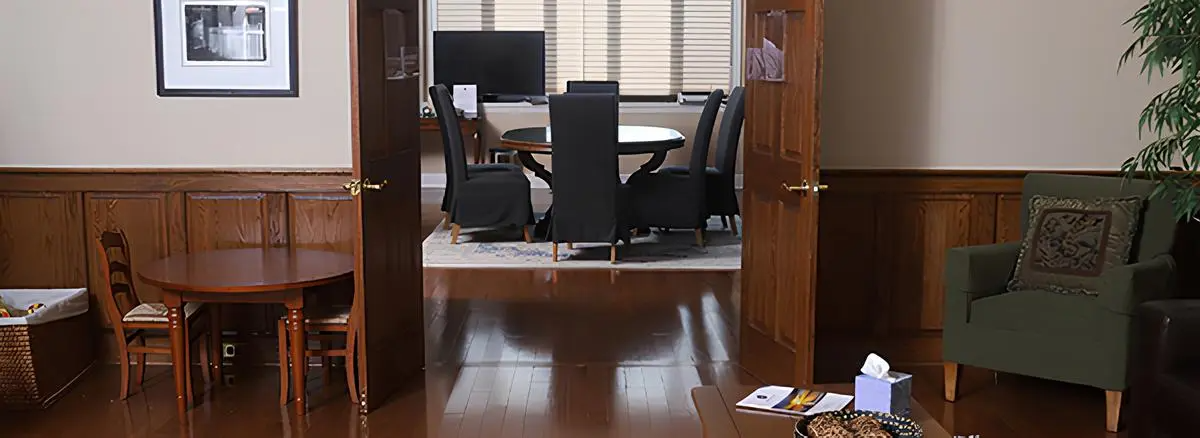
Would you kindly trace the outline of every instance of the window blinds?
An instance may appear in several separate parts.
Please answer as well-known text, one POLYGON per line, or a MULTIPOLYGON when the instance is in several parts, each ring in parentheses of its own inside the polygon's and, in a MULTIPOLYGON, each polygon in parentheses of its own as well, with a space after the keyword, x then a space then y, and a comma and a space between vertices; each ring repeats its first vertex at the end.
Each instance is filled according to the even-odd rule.
POLYGON ((622 94, 630 96, 671 96, 680 91, 709 91, 716 88, 728 88, 730 83, 732 0, 434 0, 436 11, 435 30, 543 30, 546 34, 546 88, 548 93, 561 93, 567 80, 619 80, 622 94))

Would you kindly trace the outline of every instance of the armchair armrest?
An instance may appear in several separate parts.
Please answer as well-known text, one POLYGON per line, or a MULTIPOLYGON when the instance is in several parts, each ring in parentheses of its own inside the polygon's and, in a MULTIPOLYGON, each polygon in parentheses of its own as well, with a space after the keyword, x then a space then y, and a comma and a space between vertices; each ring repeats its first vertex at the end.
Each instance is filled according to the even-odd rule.
POLYGON ((948 293, 966 293, 977 299, 1003 292, 1015 268, 1020 247, 1020 242, 1010 242, 1008 243, 952 248, 948 250, 945 268, 945 280, 948 293))
POLYGON ((1100 304, 1117 313, 1131 315, 1139 304, 1148 301, 1169 298, 1173 295, 1174 285, 1174 260, 1172 256, 1165 254, 1148 260, 1123 266, 1104 273, 1102 277, 1104 281, 1097 298, 1100 304))

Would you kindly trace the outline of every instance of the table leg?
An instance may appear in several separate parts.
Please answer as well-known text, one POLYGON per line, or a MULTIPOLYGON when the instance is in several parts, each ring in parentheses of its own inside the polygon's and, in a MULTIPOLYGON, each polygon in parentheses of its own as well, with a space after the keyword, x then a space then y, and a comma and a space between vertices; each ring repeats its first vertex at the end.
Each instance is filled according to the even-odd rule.
POLYGON ((223 347, 222 342, 220 305, 217 303, 209 303, 210 321, 209 359, 211 362, 212 372, 211 374, 215 383, 214 386, 219 386, 223 380, 222 376, 223 354, 223 347))
POLYGON ((307 360, 305 356, 306 346, 305 316, 303 310, 302 297, 298 304, 288 303, 288 312, 290 347, 290 356, 292 377, 293 401, 297 410, 302 414, 306 411, 306 380, 307 360))
POLYGON ((663 150, 654 153, 652 157, 630 176, 629 181, 631 181, 638 177, 640 177, 650 173, 659 168, 663 163, 667 155, 667 150, 663 150))
POLYGON ((187 377, 188 366, 187 361, 187 350, 188 340, 184 328, 186 321, 182 309, 183 303, 179 293, 164 290, 163 297, 167 312, 169 340, 172 354, 172 361, 178 413, 180 421, 186 421, 186 411, 191 401, 186 398, 188 382, 187 377))
MULTIPOLYGON (((533 172, 534 175, 546 182, 548 186, 552 187, 552 174, 528 152, 522 151, 517 151, 516 156, 523 166, 533 172)), ((539 238, 547 238, 553 212, 553 206, 547 209, 543 218, 538 221, 534 228, 534 235, 539 238)))

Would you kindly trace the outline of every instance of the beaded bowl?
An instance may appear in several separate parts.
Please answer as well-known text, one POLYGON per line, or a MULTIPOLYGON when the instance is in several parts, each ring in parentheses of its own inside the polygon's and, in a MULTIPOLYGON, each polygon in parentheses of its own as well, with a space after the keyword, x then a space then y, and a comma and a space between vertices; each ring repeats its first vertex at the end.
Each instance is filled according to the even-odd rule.
POLYGON ((879 412, 855 410, 851 411, 844 410, 805 417, 797 422, 794 429, 794 438, 821 438, 819 437, 810 437, 807 433, 807 426, 813 419, 822 416, 831 416, 843 422, 848 422, 864 415, 870 416, 879 421, 883 430, 891 434, 892 438, 923 438, 923 429, 912 419, 892 414, 879 412))

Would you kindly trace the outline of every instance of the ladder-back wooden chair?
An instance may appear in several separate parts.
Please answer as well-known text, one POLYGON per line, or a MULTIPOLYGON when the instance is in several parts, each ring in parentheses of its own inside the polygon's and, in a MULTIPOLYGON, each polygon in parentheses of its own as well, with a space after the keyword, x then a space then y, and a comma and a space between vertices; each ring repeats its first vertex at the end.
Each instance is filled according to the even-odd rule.
MULTIPOLYGON (((99 294, 106 315, 111 325, 121 367, 121 383, 120 400, 128 398, 130 386, 130 354, 136 355, 133 379, 140 388, 144 379, 147 354, 160 354, 171 355, 170 346, 150 347, 147 338, 166 338, 168 329, 167 308, 161 303, 147 303, 141 301, 134 287, 134 277, 129 246, 123 231, 102 231, 95 244, 100 257, 101 274, 106 284, 99 294)), ((206 336, 209 326, 194 327, 205 313, 200 303, 186 303, 184 310, 186 321, 184 330, 190 347, 196 340, 201 341, 200 356, 205 382, 212 382, 210 350, 215 351, 206 336)), ((193 398, 190 366, 186 375, 188 400, 193 398)), ((172 360, 183 360, 190 364, 190 348, 186 348, 187 358, 172 358, 172 360)))
MULTIPOLYGON (((323 380, 326 385, 332 382, 332 357, 345 357, 345 370, 347 387, 352 403, 359 403, 356 375, 356 359, 357 327, 351 315, 357 314, 359 300, 354 300, 350 306, 341 305, 325 306, 305 310, 313 312, 306 315, 304 326, 308 340, 320 340, 319 347, 314 349, 303 345, 305 361, 304 368, 308 366, 307 359, 311 357, 321 357, 323 380), (345 344, 344 348, 333 348, 334 341, 344 340, 345 344)), ((289 344, 288 321, 286 315, 279 320, 277 327, 280 385, 280 405, 287 405, 289 398, 289 357, 288 353, 289 344)), ((304 391, 306 388, 291 388, 295 391, 304 391)))

